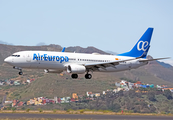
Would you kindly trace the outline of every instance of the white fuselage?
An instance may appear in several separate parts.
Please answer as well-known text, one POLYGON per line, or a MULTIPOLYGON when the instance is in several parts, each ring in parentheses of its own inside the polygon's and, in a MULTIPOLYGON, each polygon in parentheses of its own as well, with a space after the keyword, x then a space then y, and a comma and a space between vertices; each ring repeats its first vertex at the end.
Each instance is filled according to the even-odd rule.
POLYGON ((67 70, 67 66, 70 65, 74 64, 81 65, 99 63, 104 63, 117 61, 122 60, 131 59, 135 59, 129 61, 121 62, 117 65, 109 67, 103 68, 99 68, 95 71, 102 72, 113 72, 127 70, 137 68, 141 66, 145 65, 149 62, 141 62, 137 61, 140 59, 136 59, 132 57, 119 56, 111 55, 90 54, 76 53, 62 52, 42 51, 20 51, 22 52, 17 52, 15 53, 11 56, 7 57, 4 61, 13 66, 20 67, 18 68, 41 69, 52 69, 58 71, 60 71, 67 70))

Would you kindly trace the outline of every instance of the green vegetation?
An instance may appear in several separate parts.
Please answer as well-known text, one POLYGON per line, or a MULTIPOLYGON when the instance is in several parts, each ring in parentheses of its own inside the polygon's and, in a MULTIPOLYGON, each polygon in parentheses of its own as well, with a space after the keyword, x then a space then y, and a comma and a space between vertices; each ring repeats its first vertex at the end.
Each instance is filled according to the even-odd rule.
POLYGON ((166 99, 170 99, 168 100, 173 99, 172 94, 170 90, 165 90, 164 92, 164 96, 168 98, 166 99))
POLYGON ((154 102, 155 100, 156 102, 155 93, 153 92, 149 92, 147 96, 149 100, 154 102))
POLYGON ((43 111, 40 107, 38 110, 40 113, 43 112, 43 111))
POLYGON ((26 108, 26 112, 29 112, 30 111, 29 107, 27 110, 26 108))
POLYGON ((16 109, 17 108, 13 107, 10 109, 14 112, 16 109))

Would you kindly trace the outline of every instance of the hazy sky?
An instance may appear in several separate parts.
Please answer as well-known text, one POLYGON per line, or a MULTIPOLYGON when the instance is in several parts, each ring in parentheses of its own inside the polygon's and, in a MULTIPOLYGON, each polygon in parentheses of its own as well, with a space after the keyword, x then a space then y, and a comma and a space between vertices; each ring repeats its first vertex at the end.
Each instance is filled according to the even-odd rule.
POLYGON ((0 0, 0 41, 2 41, 16 45, 27 45, 31 46, 39 43, 52 44, 57 44, 63 46, 61 47, 78 46, 85 47, 92 46, 105 51, 107 50, 112 51, 119 53, 125 52, 130 50, 149 26, 154 28, 149 54, 156 58, 159 57, 166 57, 170 56, 173 62, 173 0, 0 0))

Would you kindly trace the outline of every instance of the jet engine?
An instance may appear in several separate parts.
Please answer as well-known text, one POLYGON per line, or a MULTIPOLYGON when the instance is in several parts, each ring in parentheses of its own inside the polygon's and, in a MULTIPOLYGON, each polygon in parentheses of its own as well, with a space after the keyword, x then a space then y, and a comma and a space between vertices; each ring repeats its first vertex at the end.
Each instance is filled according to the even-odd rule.
POLYGON ((85 66, 79 65, 68 65, 67 67, 67 71, 68 73, 72 73, 75 74, 73 73, 77 74, 81 74, 85 73, 86 69, 85 66))

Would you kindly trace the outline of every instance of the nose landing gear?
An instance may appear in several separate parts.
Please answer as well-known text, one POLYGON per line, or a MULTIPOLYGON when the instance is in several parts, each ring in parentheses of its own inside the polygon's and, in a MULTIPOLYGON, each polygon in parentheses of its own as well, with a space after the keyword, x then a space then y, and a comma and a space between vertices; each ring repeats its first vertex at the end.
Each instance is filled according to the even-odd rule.
POLYGON ((19 73, 19 75, 23 75, 22 69, 19 73))
POLYGON ((20 70, 19 75, 23 75, 22 68, 20 68, 15 66, 12 68, 20 70))

